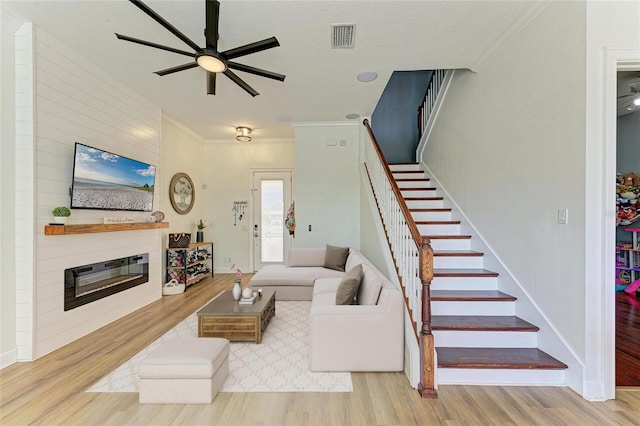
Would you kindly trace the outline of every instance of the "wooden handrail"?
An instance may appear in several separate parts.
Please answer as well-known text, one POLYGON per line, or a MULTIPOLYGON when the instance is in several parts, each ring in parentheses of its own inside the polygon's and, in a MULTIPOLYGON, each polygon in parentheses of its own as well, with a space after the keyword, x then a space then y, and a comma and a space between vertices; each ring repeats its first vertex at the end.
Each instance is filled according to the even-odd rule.
POLYGON ((418 250, 419 264, 419 276, 422 284, 421 299, 421 320, 422 324, 420 332, 419 344, 421 356, 420 380, 418 391, 423 398, 434 398, 438 396, 435 387, 435 348, 431 325, 431 308, 430 285, 434 275, 433 268, 433 251, 428 237, 421 236, 419 231, 394 178, 367 119, 364 119, 363 124, 367 130, 386 176, 401 210, 412 238, 418 250))
POLYGON ((401 209, 406 220, 413 239, 418 249, 420 249, 422 242, 422 237, 405 202, 395 181, 385 158, 370 126, 368 119, 364 119, 363 123, 368 132, 380 160, 383 166, 386 175, 391 185, 392 189, 395 194, 401 209))

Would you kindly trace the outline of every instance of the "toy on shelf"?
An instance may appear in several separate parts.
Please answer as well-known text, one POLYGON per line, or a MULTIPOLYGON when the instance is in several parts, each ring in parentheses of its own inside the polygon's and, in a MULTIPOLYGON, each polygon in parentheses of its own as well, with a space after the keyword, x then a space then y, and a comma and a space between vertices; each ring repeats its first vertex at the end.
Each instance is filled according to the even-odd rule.
POLYGON ((640 287, 640 245, 639 238, 640 228, 625 228, 625 231, 632 234, 632 241, 620 242, 616 248, 616 291, 623 290, 630 294, 634 294, 640 287))
POLYGON ((616 180, 616 201, 617 215, 616 224, 619 225, 627 226, 640 219, 640 208, 637 201, 640 199, 640 178, 634 173, 627 173, 625 174, 617 173, 616 180))

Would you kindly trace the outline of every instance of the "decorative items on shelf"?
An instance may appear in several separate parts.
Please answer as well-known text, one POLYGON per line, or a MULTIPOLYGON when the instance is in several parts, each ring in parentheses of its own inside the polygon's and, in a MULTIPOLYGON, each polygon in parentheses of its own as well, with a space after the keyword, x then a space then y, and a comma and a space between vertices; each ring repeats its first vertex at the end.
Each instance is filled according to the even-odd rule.
POLYGON ((196 224, 197 227, 196 242, 203 242, 204 240, 204 234, 203 230, 208 226, 208 222, 204 221, 201 218, 196 224))
POLYGON ((234 204, 232 210, 234 217, 234 226, 236 226, 238 221, 242 221, 245 215, 245 210, 248 204, 248 201, 234 201, 233 204, 234 204))
POLYGON ((188 247, 191 241, 191 233, 169 233, 169 239, 168 244, 169 248, 184 248, 188 247))
POLYGON ((68 218, 71 214, 71 213, 70 209, 64 206, 58 206, 58 207, 53 208, 52 213, 54 217, 54 223, 63 225, 66 224, 68 218))
POLYGON ((235 270, 237 278, 235 279, 234 284, 232 291, 232 293, 234 300, 238 301, 241 299, 242 293, 242 272, 238 267, 237 269, 235 263, 230 266, 230 270, 235 270))
POLYGON ((179 283, 188 286, 196 283, 208 276, 213 277, 213 244, 209 242, 203 242, 189 244, 188 247, 168 248, 166 260, 167 270, 167 281, 175 280, 179 283))

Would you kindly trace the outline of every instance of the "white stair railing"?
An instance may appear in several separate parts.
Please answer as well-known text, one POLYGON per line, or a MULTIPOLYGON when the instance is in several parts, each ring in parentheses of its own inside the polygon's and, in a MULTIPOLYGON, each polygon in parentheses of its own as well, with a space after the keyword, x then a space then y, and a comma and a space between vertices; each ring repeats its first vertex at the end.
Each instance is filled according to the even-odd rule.
POLYGON ((445 78, 446 70, 441 69, 439 70, 434 70, 426 91, 422 104, 418 107, 418 139, 419 141, 424 131, 427 127, 428 122, 434 111, 440 90, 442 89, 445 78))
POLYGON ((435 397, 434 354, 433 336, 431 330, 430 285, 433 275, 433 251, 428 238, 421 236, 396 183, 368 122, 363 120, 369 135, 369 141, 365 145, 365 165, 376 201, 400 282, 403 288, 405 300, 412 323, 413 329, 421 349, 421 378, 419 390, 423 397, 435 397))

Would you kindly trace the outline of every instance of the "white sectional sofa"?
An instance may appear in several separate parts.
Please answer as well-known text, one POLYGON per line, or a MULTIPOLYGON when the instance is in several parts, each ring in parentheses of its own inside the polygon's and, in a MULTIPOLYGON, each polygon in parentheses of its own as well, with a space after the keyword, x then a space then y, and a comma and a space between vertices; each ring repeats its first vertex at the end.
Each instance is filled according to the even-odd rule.
POLYGON ((349 250, 344 270, 349 271, 358 264, 362 265, 363 275, 353 304, 336 305, 336 293, 346 272, 324 268, 326 248, 292 248, 289 252, 288 265, 270 265, 257 272, 250 281, 253 288, 272 288, 276 290, 276 300, 311 300, 310 325, 310 370, 315 371, 402 371, 404 359, 404 303, 402 293, 357 250, 349 250))

